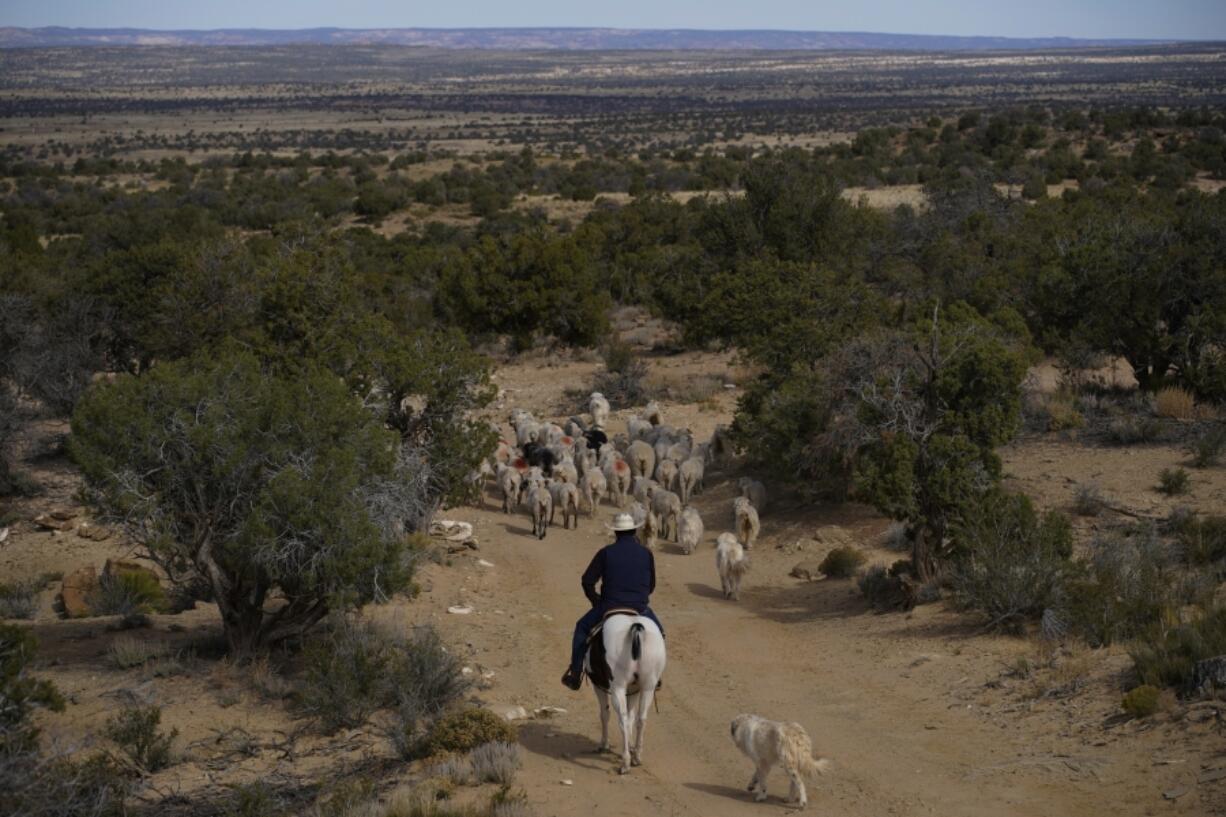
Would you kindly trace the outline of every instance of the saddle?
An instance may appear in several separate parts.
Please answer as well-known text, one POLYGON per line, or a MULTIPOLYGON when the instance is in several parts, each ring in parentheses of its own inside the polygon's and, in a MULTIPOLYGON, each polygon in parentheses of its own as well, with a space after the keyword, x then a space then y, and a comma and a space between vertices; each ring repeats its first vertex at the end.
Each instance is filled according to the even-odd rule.
MULTIPOLYGON (((584 666, 585 673, 593 685, 600 689, 608 692, 612 678, 612 672, 607 662, 604 642, 601 636, 604 624, 612 617, 620 615, 639 616, 638 611, 631 608, 612 608, 604 613, 600 621, 592 628, 587 637, 587 660, 584 666)), ((633 691, 637 691, 636 686, 633 691)))

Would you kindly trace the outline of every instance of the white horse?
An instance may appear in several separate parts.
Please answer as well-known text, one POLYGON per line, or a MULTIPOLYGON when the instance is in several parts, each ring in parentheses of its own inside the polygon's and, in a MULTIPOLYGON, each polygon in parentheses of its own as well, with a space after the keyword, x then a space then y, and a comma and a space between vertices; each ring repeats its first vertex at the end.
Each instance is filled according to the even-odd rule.
POLYGON ((645 722, 666 663, 665 642, 660 630, 650 618, 636 615, 613 615, 605 621, 601 635, 607 667, 593 669, 591 652, 585 657, 585 670, 593 683, 600 711, 602 735, 599 751, 609 751, 609 719, 610 697, 616 710, 623 736, 621 774, 629 773, 631 766, 640 766, 645 722), (630 701, 633 697, 634 713, 630 711, 630 701))

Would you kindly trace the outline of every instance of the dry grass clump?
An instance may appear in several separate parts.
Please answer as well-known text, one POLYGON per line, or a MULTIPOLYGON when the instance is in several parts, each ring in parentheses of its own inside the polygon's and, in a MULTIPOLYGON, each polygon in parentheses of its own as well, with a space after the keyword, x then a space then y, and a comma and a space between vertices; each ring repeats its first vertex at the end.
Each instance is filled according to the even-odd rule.
POLYGON ((1107 504, 1099 486, 1095 483, 1083 483, 1078 485, 1074 493, 1073 510, 1078 516, 1094 517, 1100 515, 1105 508, 1107 504))
POLYGON ((35 581, 19 581, 10 583, 0 583, 0 619, 30 619, 35 616, 38 606, 37 594, 41 590, 41 586, 35 581))
POLYGON ((445 715, 435 723, 425 742, 423 754, 429 756, 447 752, 456 753, 465 753, 490 742, 514 743, 517 737, 515 727, 500 716, 486 709, 472 708, 445 715))
POLYGON ((112 641, 107 652, 108 657, 112 665, 119 669, 125 669, 144 666, 153 660, 162 658, 167 655, 167 649, 161 644, 126 635, 122 635, 112 641))
POLYGON ((1189 420, 1197 418, 1197 408, 1195 399, 1191 392, 1177 386, 1171 386, 1161 389, 1156 393, 1154 402, 1156 414, 1160 417, 1181 420, 1189 420))

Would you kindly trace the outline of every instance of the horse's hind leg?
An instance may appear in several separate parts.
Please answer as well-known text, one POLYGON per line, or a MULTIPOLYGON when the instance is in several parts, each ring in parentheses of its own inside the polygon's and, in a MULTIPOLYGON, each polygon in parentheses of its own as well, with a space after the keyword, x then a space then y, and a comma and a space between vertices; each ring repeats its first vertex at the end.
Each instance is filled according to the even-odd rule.
POLYGON ((600 744, 597 751, 602 753, 610 750, 609 737, 608 732, 610 713, 610 706, 609 695, 604 691, 597 688, 596 691, 601 722, 602 734, 600 744))
POLYGON ((635 766, 641 765, 641 759, 645 728, 645 724, 650 706, 654 697, 654 684, 649 684, 641 691, 637 702, 634 735, 634 742, 631 754, 631 763, 635 766))
POLYGON ((628 710, 626 693, 625 689, 613 689, 612 694, 613 704, 617 714, 623 738, 621 757, 622 761, 619 773, 623 775, 629 773, 631 766, 630 750, 632 737, 631 732, 633 727, 628 710))

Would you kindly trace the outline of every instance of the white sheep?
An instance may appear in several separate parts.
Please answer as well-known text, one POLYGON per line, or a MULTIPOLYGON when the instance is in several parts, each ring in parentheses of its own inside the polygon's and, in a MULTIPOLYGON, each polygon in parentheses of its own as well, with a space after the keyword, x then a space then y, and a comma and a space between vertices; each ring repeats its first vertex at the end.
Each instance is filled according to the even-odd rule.
POLYGON ((534 421, 527 420, 516 426, 516 430, 517 444, 521 449, 530 442, 536 442, 540 439, 542 427, 534 421))
POLYGON ((559 444, 563 437, 567 436, 563 428, 555 423, 548 423, 543 428, 543 439, 540 440, 548 446, 559 444))
POLYGON ((696 509, 687 506, 682 513, 680 522, 679 543, 686 554, 690 554, 696 549, 702 538, 704 531, 704 527, 701 517, 696 509))
POLYGON ((656 458, 653 448, 645 442, 637 440, 631 443, 627 451, 626 458, 630 466, 632 475, 636 476, 651 477, 654 472, 656 458))
POLYGON ((635 501, 628 507, 628 512, 634 521, 637 528, 641 529, 645 522, 648 514, 643 504, 635 501))
POLYGON ((653 489, 658 487, 656 482, 649 478, 640 476, 633 478, 631 493, 636 501, 646 505, 653 489))
POLYGON ((650 550, 654 550, 660 527, 660 521, 656 514, 649 511, 644 511, 644 520, 640 528, 641 538, 642 544, 650 550))
POLYGON ((611 497, 618 507, 624 507, 626 497, 630 492, 632 485, 632 478, 630 468, 627 462, 618 457, 608 461, 602 468, 611 497))
POLYGON ((732 533, 722 533, 717 537, 716 548, 716 564, 725 598, 738 600, 741 582, 743 577, 749 570, 749 560, 743 548, 732 533))
POLYGON ((767 501, 766 489, 763 483, 757 480, 747 477, 743 477, 738 480, 738 485, 741 491, 741 496, 748 498, 755 508, 760 513, 765 513, 767 501))
POLYGON ((688 504, 692 496, 702 489, 705 472, 705 465, 703 459, 699 456, 694 456, 682 462, 679 468, 679 491, 683 504, 688 504))
POLYGON ((737 536, 747 549, 752 549, 760 532, 760 523, 757 511, 748 498, 744 497, 739 497, 734 500, 734 510, 736 521, 737 536))
POLYGON ((577 467, 574 462, 567 458, 554 465, 552 472, 554 478, 572 485, 577 485, 579 476, 579 472, 577 467))
POLYGON ((598 506, 608 489, 607 479, 602 471, 595 467, 589 467, 583 474, 578 483, 579 491, 591 509, 591 515, 594 516, 598 506))
POLYGON ((648 421, 640 417, 632 416, 627 419, 627 435, 630 441, 642 439, 652 428, 652 424, 648 421))
POLYGON ((670 459, 663 459, 658 463, 655 474, 655 480, 663 487, 672 490, 675 486, 679 472, 679 467, 677 461, 670 459))
POLYGON ((510 462, 517 454, 512 444, 508 441, 504 439, 499 439, 494 453, 491 457, 495 463, 504 465, 510 462))
POLYGON ((677 462, 683 462, 691 456, 693 450, 692 441, 683 439, 669 446, 664 456, 677 462))
POLYGON ((607 424, 610 411, 610 406, 606 398, 599 392, 593 392, 590 397, 589 402, 589 411, 592 417, 593 425, 598 428, 604 428, 607 424))
POLYGON ((497 474, 497 480, 504 497, 503 502, 504 513, 511 513, 512 508, 518 506, 522 487, 522 478, 520 473, 517 469, 504 465, 500 465, 497 474))
POLYGON ((648 497, 650 501, 649 508, 659 519, 659 528, 661 535, 674 541, 679 541, 679 524, 682 508, 680 499, 675 493, 663 488, 656 487, 650 491, 648 497))
POLYGON ((533 534, 539 539, 544 539, 549 522, 553 512, 553 506, 552 495, 546 484, 542 482, 530 490, 528 497, 530 506, 531 517, 533 521, 533 534))
POLYGON ((579 491, 577 485, 572 482, 554 482, 550 488, 553 504, 550 513, 550 521, 552 525, 554 515, 559 508, 563 511, 564 523, 564 529, 570 529, 572 518, 576 529, 578 524, 579 502, 579 491))
POLYGON ((653 445, 653 450, 657 463, 668 457, 668 453, 675 443, 675 439, 670 435, 662 435, 657 437, 653 445))
POLYGON ((646 420, 653 426, 658 426, 662 423, 663 417, 661 409, 657 402, 651 400, 647 405, 642 413, 642 418, 646 420))

